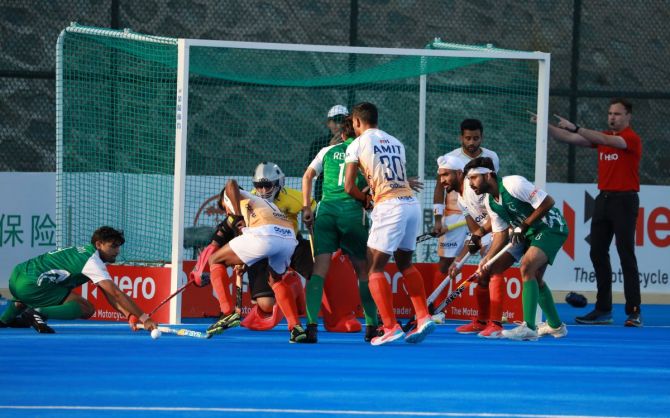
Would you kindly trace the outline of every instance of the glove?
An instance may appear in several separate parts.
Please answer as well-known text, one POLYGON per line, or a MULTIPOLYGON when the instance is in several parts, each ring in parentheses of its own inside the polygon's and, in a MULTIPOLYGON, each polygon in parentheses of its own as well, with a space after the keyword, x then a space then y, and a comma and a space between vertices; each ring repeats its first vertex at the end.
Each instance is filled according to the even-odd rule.
POLYGON ((470 254, 474 254, 478 252, 481 248, 481 237, 478 235, 473 234, 472 236, 471 234, 470 240, 467 245, 468 246, 468 250, 470 254))
POLYGON ((529 227, 529 225, 525 223, 521 223, 521 225, 517 227, 515 227, 512 233, 510 238, 510 242, 515 246, 520 244, 524 242, 525 240, 525 235, 529 227))

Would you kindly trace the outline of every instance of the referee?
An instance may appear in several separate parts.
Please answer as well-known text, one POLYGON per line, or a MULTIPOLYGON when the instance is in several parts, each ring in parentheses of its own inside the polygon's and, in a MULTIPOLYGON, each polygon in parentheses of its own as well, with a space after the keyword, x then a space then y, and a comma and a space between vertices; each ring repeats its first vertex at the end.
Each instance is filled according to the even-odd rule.
POLYGON ((635 253, 635 231, 639 206, 639 167, 642 151, 641 139, 631 127, 632 105, 628 100, 621 98, 611 99, 608 114, 608 130, 601 132, 585 128, 556 115, 559 120, 557 127, 549 125, 549 135, 557 140, 584 147, 596 148, 598 152, 598 188, 600 192, 596 199, 590 234, 591 246, 590 255, 596 275, 597 285, 597 299, 594 311, 575 319, 578 323, 589 324, 612 324, 612 269, 609 257, 609 248, 614 236, 623 271, 626 319, 624 326, 637 327, 643 326, 640 311, 641 300, 638 268, 635 253))

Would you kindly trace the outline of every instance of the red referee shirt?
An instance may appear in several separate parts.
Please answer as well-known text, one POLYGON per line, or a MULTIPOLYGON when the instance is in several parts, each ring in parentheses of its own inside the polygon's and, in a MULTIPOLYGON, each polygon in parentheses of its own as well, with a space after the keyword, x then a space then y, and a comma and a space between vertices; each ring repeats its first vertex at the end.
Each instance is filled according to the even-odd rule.
POLYGON ((628 146, 625 150, 603 145, 597 145, 598 157, 598 189, 604 191, 639 191, 639 167, 642 151, 641 139, 630 127, 626 127, 625 129, 619 132, 609 131, 602 131, 608 135, 614 135, 622 137, 628 146))

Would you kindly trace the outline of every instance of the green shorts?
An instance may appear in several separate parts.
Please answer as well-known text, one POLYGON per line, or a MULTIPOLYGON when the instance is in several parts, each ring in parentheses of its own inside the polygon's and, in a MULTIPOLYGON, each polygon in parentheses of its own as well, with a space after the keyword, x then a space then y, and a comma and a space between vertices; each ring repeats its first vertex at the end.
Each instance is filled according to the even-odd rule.
POLYGON ((541 230, 532 236, 529 246, 533 246, 542 250, 548 258, 548 264, 552 264, 558 252, 568 237, 568 231, 566 226, 562 230, 546 228, 541 230))
POLYGON ((20 301, 30 307, 43 307, 60 305, 65 300, 72 290, 70 286, 48 280, 43 280, 38 284, 38 275, 27 272, 25 262, 16 266, 12 272, 9 281, 9 289, 15 300, 20 301))
POLYGON ((367 215, 360 205, 354 201, 337 201, 329 202, 319 202, 316 212, 314 227, 314 245, 315 255, 333 253, 341 248, 344 253, 359 260, 364 260, 366 256, 369 222, 367 215))

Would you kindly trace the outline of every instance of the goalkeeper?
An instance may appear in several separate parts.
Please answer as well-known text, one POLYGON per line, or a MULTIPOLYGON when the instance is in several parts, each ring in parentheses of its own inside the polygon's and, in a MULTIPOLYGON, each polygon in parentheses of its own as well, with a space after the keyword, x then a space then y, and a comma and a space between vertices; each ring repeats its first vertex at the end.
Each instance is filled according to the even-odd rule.
POLYGON ((94 307, 90 302, 71 291, 90 280, 101 290, 112 307, 125 315, 133 327, 138 320, 142 322, 146 330, 153 330, 157 325, 133 301, 129 296, 118 288, 107 270, 106 263, 114 263, 125 240, 122 232, 107 226, 99 227, 93 234, 89 244, 55 250, 31 259, 16 266, 9 279, 9 289, 14 299, 0 318, 0 327, 25 327, 32 326, 38 333, 54 333, 53 329, 46 323, 46 319, 59 319, 68 320, 90 318, 95 312, 94 307))
MULTIPOLYGON (((272 288, 272 306, 276 296, 276 303, 287 318, 290 333, 289 342, 294 343, 305 342, 306 334, 300 322, 294 292, 286 279, 293 276, 287 269, 292 255, 297 244, 292 222, 274 204, 240 189, 235 180, 229 180, 220 195, 218 205, 225 210, 228 217, 233 219, 231 223, 241 233, 211 254, 208 259, 210 270, 215 270, 218 265, 226 267, 247 265, 251 266, 267 260, 269 275, 265 277, 265 282, 272 288)), ((231 319, 223 317, 213 325, 220 323, 229 328, 231 319)), ((208 334, 217 332, 210 327, 208 334)))
MULTIPOLYGON (((232 295, 229 290, 231 282, 223 264, 210 264, 211 282, 216 292, 221 314, 218 320, 209 327, 207 333, 218 334, 229 328, 241 325, 249 329, 259 331, 273 329, 283 318, 284 314, 276 303, 274 290, 268 281, 270 271, 267 259, 262 259, 247 267, 247 272, 251 297, 254 305, 243 321, 234 308, 232 295)), ((271 162, 262 162, 256 167, 253 179, 254 188, 252 194, 272 202, 293 227, 298 243, 290 259, 290 266, 304 276, 309 277, 313 264, 309 242, 303 239, 297 229, 297 215, 301 209, 301 195, 299 191, 284 187, 284 175, 279 166, 271 162)), ((210 244, 199 256, 194 275, 198 280, 205 268, 212 253, 222 247, 239 234, 238 218, 228 215, 225 220, 218 225, 210 244)), ((302 284, 296 274, 286 274, 282 281, 288 285, 293 295, 299 313, 304 313, 305 304, 302 284)), ((219 200, 219 208, 225 211, 222 194, 219 200)))
MULTIPOLYGON (((307 340, 311 343, 317 343, 317 323, 323 295, 324 283, 330 265, 332 254, 341 248, 344 254, 348 255, 358 278, 358 289, 365 316, 366 326, 365 340, 369 342, 376 334, 378 324, 376 307, 368 286, 368 265, 366 259, 366 244, 368 235, 369 221, 362 203, 344 192, 344 164, 346 149, 356 136, 350 116, 343 123, 340 143, 322 148, 304 173, 302 186, 303 202, 303 220, 308 227, 314 226, 314 252, 315 260, 314 271, 306 285, 307 321, 307 340), (311 203, 312 181, 323 172, 323 196, 317 207, 316 213, 313 212, 311 203)), ((355 317, 341 317, 343 332, 360 325, 355 317), (355 321, 355 324, 347 324, 346 321, 355 321)), ((359 172, 356 181, 360 190, 367 187, 364 177, 359 172)))

